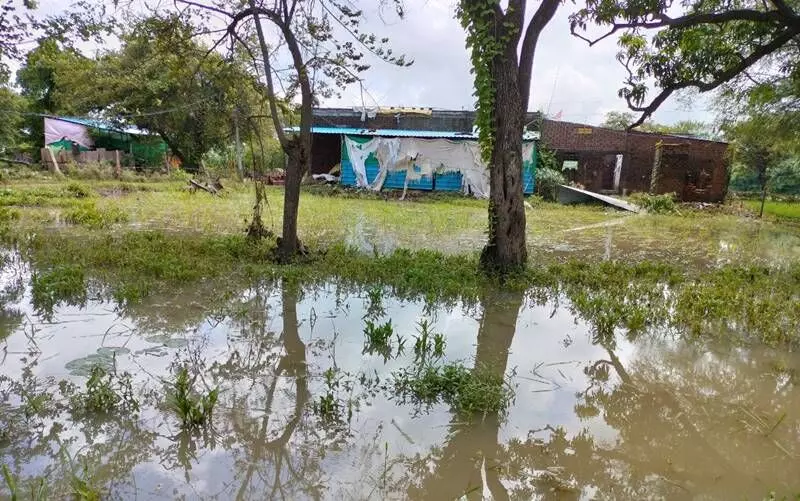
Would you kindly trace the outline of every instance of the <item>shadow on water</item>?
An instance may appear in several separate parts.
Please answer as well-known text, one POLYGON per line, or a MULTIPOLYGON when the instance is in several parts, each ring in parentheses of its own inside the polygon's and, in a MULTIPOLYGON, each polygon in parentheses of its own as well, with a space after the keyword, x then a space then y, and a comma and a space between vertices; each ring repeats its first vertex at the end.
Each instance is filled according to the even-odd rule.
MULTIPOLYGON (((786 495, 800 490, 800 394, 796 393, 800 358, 789 350, 695 338, 674 320, 663 282, 636 286, 622 280, 616 290, 597 291, 578 280, 576 287, 522 292, 483 290, 477 305, 442 305, 395 297, 379 286, 364 289, 331 282, 312 284, 264 280, 241 283, 208 283, 149 293, 142 301, 116 302, 106 285, 83 278, 83 294, 70 285, 75 276, 49 276, 45 296, 33 294, 33 272, 11 254, 3 269, 0 346, 0 460, 26 492, 42 483, 59 499, 85 484, 105 497, 125 499, 497 499, 761 499, 773 490, 786 495), (427 363, 413 349, 424 331, 442 335, 441 363, 462 364, 473 376, 506 379, 515 391, 509 408, 465 416, 445 399, 434 399, 424 407, 396 398, 396 378, 427 363), (139 411, 91 413, 86 405, 93 366, 99 365, 117 376, 129 372, 139 411), (208 427, 186 430, 168 403, 178 369, 189 370, 194 396, 220 390, 208 427), (365 340, 369 322, 382 328, 388 349, 377 349, 365 340)), ((0 499, 6 499, 8 487, 0 483, 0 499)))

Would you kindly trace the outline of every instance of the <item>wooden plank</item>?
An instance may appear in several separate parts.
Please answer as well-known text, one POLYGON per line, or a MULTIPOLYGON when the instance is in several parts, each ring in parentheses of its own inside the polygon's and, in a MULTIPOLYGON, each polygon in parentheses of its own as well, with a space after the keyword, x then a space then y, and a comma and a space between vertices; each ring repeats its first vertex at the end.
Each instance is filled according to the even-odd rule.
POLYGON ((608 205, 624 210, 636 213, 642 211, 638 206, 616 198, 566 185, 559 185, 558 201, 563 204, 578 203, 584 203, 596 200, 608 205))

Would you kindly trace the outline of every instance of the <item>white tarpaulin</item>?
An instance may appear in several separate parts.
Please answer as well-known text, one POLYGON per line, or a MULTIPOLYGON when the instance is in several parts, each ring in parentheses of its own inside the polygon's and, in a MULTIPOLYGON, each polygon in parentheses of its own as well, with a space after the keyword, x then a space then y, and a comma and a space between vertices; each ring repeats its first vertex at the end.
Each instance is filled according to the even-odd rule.
MULTIPOLYGON (((419 180, 423 176, 431 176, 435 173, 458 172, 462 174, 462 189, 465 194, 470 193, 479 198, 489 198, 489 173, 488 168, 481 158, 478 141, 464 140, 454 141, 442 138, 432 139, 375 137, 365 142, 358 142, 345 135, 345 146, 356 177, 356 185, 376 191, 381 190, 388 171, 406 171, 406 182, 419 180), (374 154, 378 162, 380 170, 373 183, 368 183, 365 163, 370 154, 374 154)), ((534 143, 523 143, 523 159, 530 160, 533 154, 534 143)))
POLYGON ((63 139, 72 141, 86 148, 93 149, 94 143, 89 134, 87 127, 83 125, 51 118, 44 118, 45 146, 63 139))

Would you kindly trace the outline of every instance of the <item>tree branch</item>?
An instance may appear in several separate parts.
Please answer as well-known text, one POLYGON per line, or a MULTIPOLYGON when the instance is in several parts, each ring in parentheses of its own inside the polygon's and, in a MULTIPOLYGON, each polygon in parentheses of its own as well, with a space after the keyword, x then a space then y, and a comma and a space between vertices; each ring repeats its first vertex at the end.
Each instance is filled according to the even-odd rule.
MULTIPOLYGON (((255 0, 250 0, 250 8, 237 14, 234 18, 233 27, 236 22, 236 17, 248 11, 252 11, 264 65, 264 71, 266 79, 269 105, 275 131, 282 148, 287 152, 289 145, 288 139, 283 129, 278 113, 271 68, 269 57, 269 50, 264 36, 263 29, 260 22, 259 11, 265 9, 257 9, 255 5, 255 0)), ((280 19, 276 12, 270 11, 271 17, 268 15, 275 24, 281 27, 280 19)), ((242 19, 248 16, 241 16, 242 19)))
POLYGON ((532 74, 532 68, 534 56, 539 37, 542 31, 552 18, 560 5, 560 0, 543 0, 539 7, 534 14, 526 30, 522 43, 518 75, 518 84, 520 92, 522 108, 523 112, 527 111, 530 95, 530 86, 532 74))
POLYGON ((764 57, 779 49, 800 33, 800 28, 789 28, 780 33, 768 43, 758 47, 746 57, 742 58, 740 63, 716 75, 711 81, 707 82, 697 79, 693 79, 675 83, 665 87, 651 103, 644 107, 633 104, 632 97, 627 96, 626 100, 631 110, 641 112, 641 117, 628 127, 628 131, 640 125, 655 112, 664 101, 676 91, 695 86, 701 92, 710 91, 731 80, 764 57))
POLYGON ((614 23, 609 31, 594 40, 583 36, 576 32, 578 25, 576 21, 571 22, 571 34, 585 41, 592 46, 621 30, 638 28, 649 29, 666 27, 675 28, 687 28, 704 24, 722 24, 735 21, 748 21, 764 23, 778 23, 786 25, 795 25, 800 21, 794 13, 786 15, 779 10, 771 10, 766 12, 748 9, 736 9, 718 13, 704 13, 690 14, 675 18, 662 14, 655 16, 655 20, 645 20, 622 23, 614 23))
POLYGON ((223 10, 214 6, 199 3, 189 0, 175 0, 176 3, 180 3, 188 5, 215 12, 224 15, 228 17, 233 17, 235 16, 231 13, 223 10))

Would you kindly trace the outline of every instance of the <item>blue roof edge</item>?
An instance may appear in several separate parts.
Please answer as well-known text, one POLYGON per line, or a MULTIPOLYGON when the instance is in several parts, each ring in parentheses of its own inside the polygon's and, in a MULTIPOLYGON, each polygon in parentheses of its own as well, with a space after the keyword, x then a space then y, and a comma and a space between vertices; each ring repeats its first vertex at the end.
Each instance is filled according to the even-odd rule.
MULTIPOLYGON (((398 129, 378 129, 342 127, 312 127, 312 133, 323 134, 357 135, 368 136, 393 137, 445 138, 450 139, 459 139, 478 140, 478 135, 471 132, 441 131, 420 130, 398 129)), ((299 132, 299 127, 286 127, 284 130, 291 133, 295 133, 299 132)), ((524 140, 533 140, 538 139, 538 137, 529 137, 524 140)))

